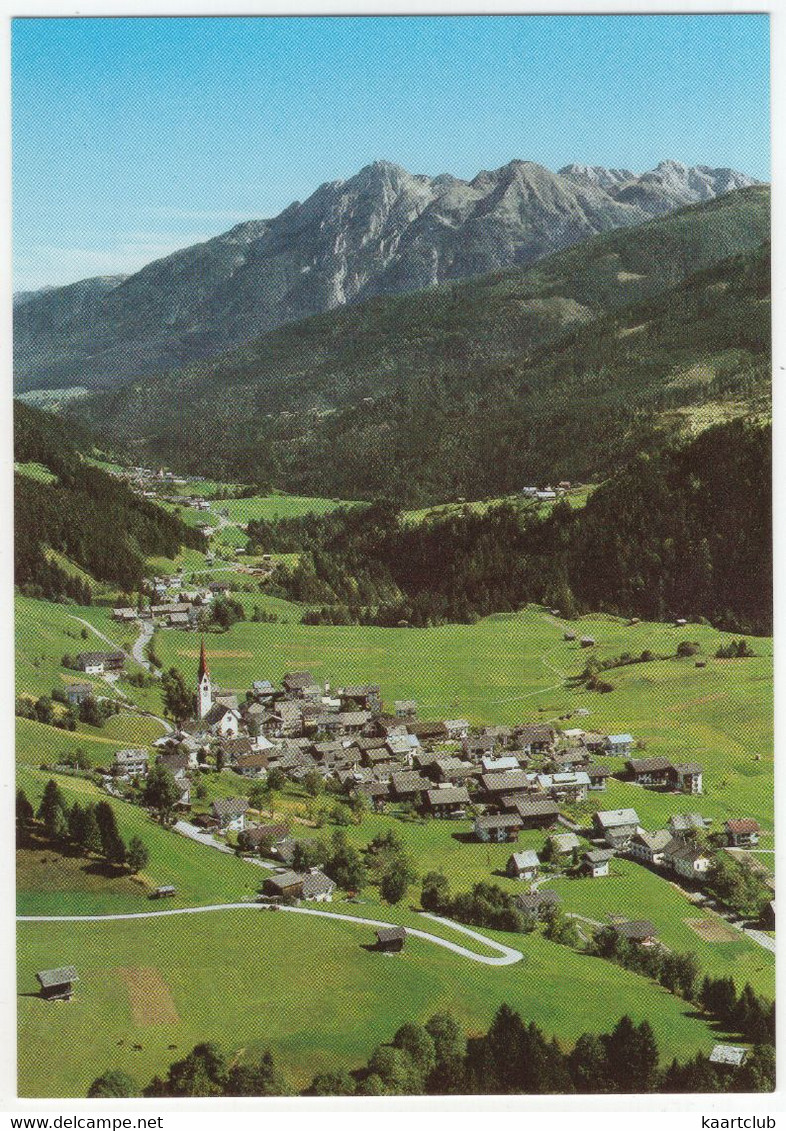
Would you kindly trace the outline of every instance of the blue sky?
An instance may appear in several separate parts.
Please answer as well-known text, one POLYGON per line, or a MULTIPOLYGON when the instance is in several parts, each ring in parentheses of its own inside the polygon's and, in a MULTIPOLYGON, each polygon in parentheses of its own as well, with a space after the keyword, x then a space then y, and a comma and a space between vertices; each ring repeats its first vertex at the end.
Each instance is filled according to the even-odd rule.
POLYGON ((737 169, 769 179, 769 52, 767 16, 738 15, 320 18, 16 19, 12 33, 14 288, 23 289, 136 269, 152 259, 225 230, 241 220, 274 215, 294 200, 306 198, 321 182, 348 177, 373 159, 386 158, 422 174, 449 172, 465 178, 520 157, 555 169, 572 161, 647 170, 665 158, 737 169))

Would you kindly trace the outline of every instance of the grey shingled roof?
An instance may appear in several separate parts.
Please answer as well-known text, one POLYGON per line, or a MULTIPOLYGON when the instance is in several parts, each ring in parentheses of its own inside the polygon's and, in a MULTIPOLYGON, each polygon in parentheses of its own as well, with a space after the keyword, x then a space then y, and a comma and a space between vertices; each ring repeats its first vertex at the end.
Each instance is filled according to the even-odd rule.
POLYGON ((61 968, 38 972, 36 976, 42 988, 46 989, 70 983, 73 983, 79 980, 76 968, 72 966, 68 966, 61 968))

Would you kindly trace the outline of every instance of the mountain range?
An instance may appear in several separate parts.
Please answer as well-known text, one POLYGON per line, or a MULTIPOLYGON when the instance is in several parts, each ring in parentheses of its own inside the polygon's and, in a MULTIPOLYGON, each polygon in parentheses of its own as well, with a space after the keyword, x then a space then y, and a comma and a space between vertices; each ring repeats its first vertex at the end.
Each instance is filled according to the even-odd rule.
POLYGON ((69 285, 14 296, 14 370, 16 391, 77 385, 103 389, 140 376, 178 369, 234 348, 261 334, 312 315, 380 296, 410 292, 514 266, 521 268, 596 235, 645 222, 691 204, 703 202, 758 183, 740 172, 664 161, 646 174, 573 164, 555 173, 533 162, 517 160, 467 181, 445 174, 434 177, 413 174, 387 161, 374 162, 347 180, 325 183, 303 202, 295 202, 273 219, 250 220, 217 237, 155 261, 133 274, 88 279, 69 285))
POLYGON ((222 356, 167 373, 143 377, 73 403, 72 418, 123 445, 139 461, 166 462, 182 470, 303 493, 360 499, 385 494, 409 503, 507 493, 526 483, 605 476, 625 459, 650 446, 657 431, 701 428, 712 422, 769 411, 770 278, 769 273, 770 189, 753 185, 640 224, 597 235, 531 264, 400 295, 379 296, 276 328, 222 356))

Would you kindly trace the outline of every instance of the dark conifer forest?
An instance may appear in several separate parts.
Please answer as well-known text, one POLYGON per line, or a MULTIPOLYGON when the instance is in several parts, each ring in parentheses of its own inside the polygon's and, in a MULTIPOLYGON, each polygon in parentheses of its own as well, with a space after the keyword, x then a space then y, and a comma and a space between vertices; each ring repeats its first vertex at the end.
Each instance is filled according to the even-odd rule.
POLYGON ((40 465, 51 473, 51 483, 17 472, 14 477, 15 535, 15 581, 24 593, 53 600, 70 598, 82 603, 91 603, 91 585, 76 572, 72 574, 47 557, 47 550, 57 551, 97 580, 112 583, 127 593, 138 587, 144 574, 144 560, 147 555, 175 556, 181 544, 201 547, 203 537, 102 470, 87 463, 75 446, 73 426, 16 401, 14 405, 14 445, 16 462, 40 465))

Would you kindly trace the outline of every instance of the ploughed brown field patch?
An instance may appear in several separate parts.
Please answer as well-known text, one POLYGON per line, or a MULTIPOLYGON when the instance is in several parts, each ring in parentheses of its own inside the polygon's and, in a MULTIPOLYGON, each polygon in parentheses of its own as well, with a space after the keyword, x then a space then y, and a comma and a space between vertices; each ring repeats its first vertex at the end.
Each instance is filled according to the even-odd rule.
POLYGON ((705 942, 728 942, 737 941, 740 936, 735 930, 720 920, 712 919, 685 919, 684 922, 705 942))
POLYGON ((119 972, 126 986, 135 1026, 142 1027, 175 1024, 180 1020, 170 991, 159 970, 154 967, 120 967, 119 972))

